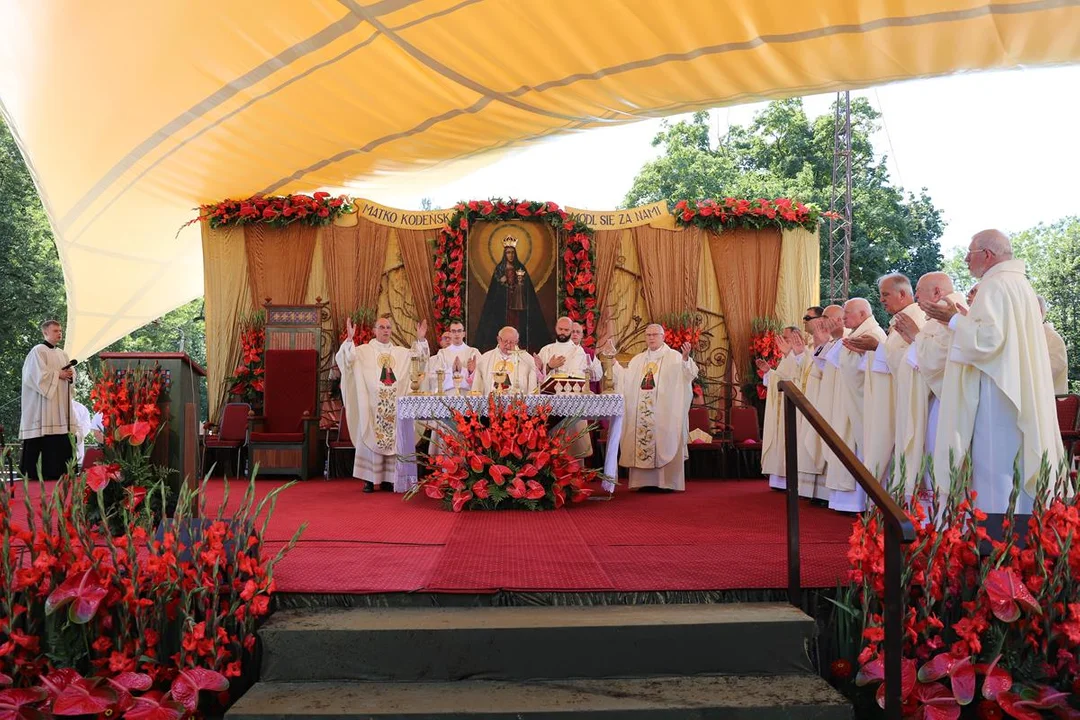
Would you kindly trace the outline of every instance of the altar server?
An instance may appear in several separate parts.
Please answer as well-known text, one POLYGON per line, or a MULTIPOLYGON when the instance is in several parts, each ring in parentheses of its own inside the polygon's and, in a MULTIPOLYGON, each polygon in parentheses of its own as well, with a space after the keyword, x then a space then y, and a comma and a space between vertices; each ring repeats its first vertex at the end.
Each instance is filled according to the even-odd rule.
MULTIPOLYGON (((651 323, 645 330, 646 350, 636 355, 625 369, 617 362, 612 365, 617 391, 625 396, 624 421, 620 447, 620 464, 629 468, 629 488, 657 488, 662 491, 683 491, 685 487, 685 460, 687 456, 688 414, 692 398, 692 382, 699 372, 696 364, 690 356, 691 345, 685 342, 679 351, 664 344, 664 327, 651 323)), ((613 355, 615 351, 613 342, 608 345, 613 355)))
MULTIPOLYGON (((1059 432, 1050 361, 1037 298, 1026 276, 1024 261, 1013 258, 1010 239, 999 230, 987 230, 973 235, 966 258, 970 273, 979 280, 977 297, 967 312, 948 300, 944 305, 923 305, 928 316, 947 324, 954 332, 943 383, 934 467, 938 492, 948 492, 950 477, 950 455, 957 464, 971 451, 972 489, 977 492, 976 507, 995 517, 1007 511, 1013 484, 1014 461, 1018 458, 1022 491, 1015 506, 1018 515, 1030 514, 1040 465, 1046 459, 1051 470, 1050 494, 1054 492, 1063 450, 1059 432)), ((989 527, 1001 521, 996 517, 990 519, 989 527)))
POLYGON ((409 387, 411 371, 410 361, 414 354, 426 363, 429 351, 425 336, 427 321, 421 321, 416 330, 416 340, 412 349, 394 345, 391 339, 393 324, 389 317, 378 318, 374 326, 374 339, 358 347, 353 344, 354 328, 351 318, 346 319, 346 338, 335 358, 342 376, 342 394, 347 420, 355 445, 353 476, 365 481, 363 492, 372 493, 376 484, 385 490, 404 492, 408 488, 404 486, 394 487, 399 479, 397 455, 407 455, 415 452, 413 434, 410 429, 406 437, 399 437, 396 413, 398 397, 405 395, 409 387))
POLYGON ((487 395, 495 391, 511 393, 529 394, 535 391, 538 381, 537 361, 530 353, 518 349, 519 333, 515 328, 506 325, 498 333, 498 346, 482 355, 478 361, 472 387, 487 395))
POLYGON ((75 431, 71 417, 71 387, 75 373, 64 350, 58 347, 63 335, 61 323, 49 319, 40 325, 43 341, 32 348, 25 359, 22 371, 21 415, 19 437, 23 441, 20 463, 20 473, 32 479, 38 479, 38 465, 40 460, 42 472, 41 479, 58 479, 65 473, 73 452, 72 443, 68 433, 75 431))
POLYGON ((467 391, 471 386, 477 363, 481 356, 480 351, 464 343, 465 332, 463 322, 453 320, 445 334, 448 341, 428 362, 426 371, 425 382, 429 391, 436 392, 438 388, 438 371, 443 371, 443 391, 448 394, 460 387, 467 391), (458 381, 455 385, 455 375, 458 381))
POLYGON ((785 489, 787 472, 786 461, 783 412, 783 394, 779 389, 780 381, 797 381, 801 378, 803 364, 807 362, 805 344, 798 328, 792 326, 783 329, 779 338, 779 350, 784 355, 774 370, 762 359, 757 360, 758 370, 764 373, 762 380, 767 390, 763 424, 761 465, 763 474, 768 475, 770 488, 781 490, 785 489))
POLYGON ((1057 332, 1051 323, 1045 320, 1047 307, 1045 297, 1037 296, 1043 321, 1043 327, 1049 352, 1054 391, 1056 395, 1063 395, 1068 393, 1068 364, 1067 347, 1063 338, 1057 332))
MULTIPOLYGON (((864 453, 865 391, 867 373, 865 351, 860 350, 859 338, 870 336, 879 343, 884 343, 886 335, 872 314, 869 302, 863 298, 853 298, 844 304, 844 325, 851 333, 832 348, 827 359, 837 370, 836 389, 831 425, 848 447, 854 448, 858 457, 862 458, 864 453)), ((844 512, 863 512, 866 508, 866 494, 853 477, 834 456, 830 454, 826 483, 830 491, 829 508, 844 512)))

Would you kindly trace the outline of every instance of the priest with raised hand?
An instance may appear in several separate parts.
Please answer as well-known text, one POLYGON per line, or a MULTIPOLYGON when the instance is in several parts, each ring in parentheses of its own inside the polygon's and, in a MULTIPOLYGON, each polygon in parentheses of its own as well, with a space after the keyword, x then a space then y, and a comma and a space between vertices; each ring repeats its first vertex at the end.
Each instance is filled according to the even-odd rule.
POLYGON ((783 329, 778 339, 778 348, 783 356, 775 369, 759 358, 757 362, 757 369, 764 373, 762 379, 767 391, 763 423, 761 468, 762 473, 768 475, 770 488, 780 490, 786 489, 786 439, 784 435, 783 394, 779 389, 780 381, 795 381, 798 385, 801 377, 803 364, 807 362, 805 342, 798 328, 790 326, 783 329))
POLYGON ((438 392, 438 372, 443 371, 443 385, 442 389, 445 394, 451 394, 459 388, 468 390, 471 386, 477 363, 481 356, 480 351, 464 343, 465 332, 463 323, 459 320, 452 320, 446 333, 448 343, 429 359, 425 374, 425 382, 430 392, 438 392))
MULTIPOLYGON (((692 397, 692 381, 699 371, 690 355, 691 345, 685 342, 678 351, 664 343, 665 330, 660 324, 649 324, 645 330, 646 350, 636 355, 625 369, 616 361, 612 366, 617 392, 624 394, 625 412, 620 447, 620 464, 629 468, 629 488, 669 492, 685 490, 685 466, 689 433, 688 415, 692 397)), ((614 354, 614 342, 609 340, 607 347, 614 354)))
POLYGON ((38 464, 42 465, 40 479, 55 480, 64 475, 73 452, 72 439, 68 436, 75 428, 72 420, 71 389, 75 373, 64 350, 58 347, 63 335, 61 323, 54 320, 47 320, 39 326, 44 340, 32 348, 25 359, 22 371, 21 413, 19 435, 22 445, 19 473, 33 480, 39 479, 38 464))
MULTIPOLYGON (((872 314, 869 302, 863 298, 852 298, 844 304, 844 326, 851 332, 832 348, 827 359, 836 369, 836 394, 830 423, 845 444, 854 449, 860 459, 864 458, 865 446, 864 420, 866 412, 865 393, 867 372, 866 351, 861 339, 869 336, 879 344, 885 342, 886 335, 872 314)), ((834 455, 830 454, 826 482, 830 492, 829 507, 840 512, 862 512, 866 510, 866 493, 834 455)))
MULTIPOLYGON (((804 320, 811 335, 813 348, 808 351, 808 359, 803 370, 803 392, 809 401, 826 419, 831 408, 832 386, 825 383, 825 356, 834 340, 830 332, 825 309, 816 307, 808 310, 804 320), (816 309, 817 315, 811 315, 816 309)), ((825 465, 824 444, 818 432, 811 426, 802 413, 796 413, 796 428, 799 445, 799 495, 815 502, 827 503, 829 496, 824 477, 825 465)), ((834 314, 843 310, 838 306, 831 306, 834 314)))
POLYGON ((497 333, 498 343, 497 347, 483 354, 477 362, 472 388, 486 395, 495 392, 522 394, 532 394, 538 385, 538 366, 540 361, 528 353, 518 348, 519 334, 515 327, 505 326, 497 333))
POLYGON ((1009 509, 1016 461, 1019 468, 1021 490, 1014 510, 1019 517, 1031 513, 1041 464, 1045 461, 1051 470, 1048 494, 1056 493, 1060 467, 1064 453, 1059 432, 1050 361, 1038 300, 1027 277, 1024 261, 1013 258, 1011 240, 999 230, 985 230, 973 236, 965 259, 970 273, 979 280, 978 295, 967 312, 950 300, 941 305, 924 304, 926 315, 947 324, 954 331, 942 388, 941 408, 934 459, 935 479, 939 493, 948 492, 951 480, 950 461, 959 466, 970 451, 973 490, 977 493, 975 506, 989 515, 987 530, 994 535, 1000 528, 1001 518, 1009 509))
POLYGON ((1047 301, 1041 294, 1038 299, 1043 322, 1043 326, 1049 353, 1054 391, 1056 395, 1064 395, 1068 393, 1068 351, 1064 340, 1050 322, 1046 321, 1047 301))
POLYGON ((426 363, 429 351, 425 336, 427 324, 426 319, 418 324, 413 349, 394 345, 391 338, 394 325, 389 317, 382 317, 375 322, 373 339, 358 347, 353 344, 354 326, 351 318, 346 318, 346 337, 335 358, 342 376, 342 397, 348 423, 355 447, 353 476, 366 482, 362 492, 371 493, 378 484, 383 490, 405 492, 416 478, 403 477, 399 470, 398 456, 411 455, 415 450, 415 438, 411 422, 399 426, 396 415, 397 399, 407 393, 411 376, 410 360, 415 355, 426 363))
MULTIPOLYGON (((904 467, 903 485, 906 498, 911 498, 923 490, 923 468, 927 455, 932 456, 939 404, 937 396, 940 392, 943 372, 952 334, 944 324, 926 317, 921 325, 910 315, 902 313, 895 316, 895 329, 909 344, 902 363, 896 373, 896 416, 895 439, 896 468, 904 467)), ((947 299, 955 303, 963 303, 963 296, 955 292, 950 278, 945 272, 933 272, 922 275, 916 286, 915 299, 920 304, 941 304, 947 299)))
POLYGON ((538 356, 542 364, 543 377, 556 373, 562 373, 592 380, 599 380, 602 376, 602 370, 598 360, 590 359, 584 348, 572 341, 573 323, 569 317, 563 316, 557 320, 555 328, 556 342, 546 345, 539 351, 538 356))

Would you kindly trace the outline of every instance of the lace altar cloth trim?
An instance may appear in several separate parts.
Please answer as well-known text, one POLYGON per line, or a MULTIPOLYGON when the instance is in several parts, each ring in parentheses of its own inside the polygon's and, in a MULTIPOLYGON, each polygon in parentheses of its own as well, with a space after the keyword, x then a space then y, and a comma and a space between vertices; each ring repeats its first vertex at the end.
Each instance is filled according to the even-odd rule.
MULTIPOLYGON (((588 418, 615 417, 624 415, 624 397, 620 394, 567 394, 563 395, 512 395, 500 396, 506 400, 522 398, 529 408, 550 404, 552 408, 552 415, 560 417, 578 416, 588 418)), ((453 410, 463 411, 473 408, 486 415, 489 398, 481 396, 446 396, 404 396, 397 399, 397 418, 418 420, 427 419, 449 419, 453 410)))

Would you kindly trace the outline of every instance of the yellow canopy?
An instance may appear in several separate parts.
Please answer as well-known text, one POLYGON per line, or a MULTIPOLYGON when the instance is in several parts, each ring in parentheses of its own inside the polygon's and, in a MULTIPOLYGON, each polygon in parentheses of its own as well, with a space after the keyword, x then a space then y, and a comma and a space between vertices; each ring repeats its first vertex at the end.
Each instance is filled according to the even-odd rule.
MULTIPOLYGON (((1079 55, 1080 0, 466 0, 187 0, 97 3, 0 0, 0 108, 22 147, 52 222, 68 288, 68 354, 81 358, 201 293, 203 280, 198 230, 175 233, 199 203, 243 195, 316 189, 379 174, 434 169, 417 180, 432 186, 461 168, 457 161, 555 134, 725 104, 841 89, 966 70, 1075 62, 1079 55)), ((575 198, 538 198, 572 205, 575 198)))

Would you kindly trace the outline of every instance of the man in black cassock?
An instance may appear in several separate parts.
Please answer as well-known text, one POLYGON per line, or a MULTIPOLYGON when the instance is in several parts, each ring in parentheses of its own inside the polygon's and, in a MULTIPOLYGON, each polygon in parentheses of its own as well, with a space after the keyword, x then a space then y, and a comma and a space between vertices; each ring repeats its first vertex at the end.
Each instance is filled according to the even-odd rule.
POLYGON ((74 371, 65 352, 57 346, 62 339, 62 327, 56 320, 47 320, 40 325, 45 340, 31 349, 24 362, 22 377, 22 404, 19 436, 22 441, 22 455, 20 461, 20 473, 32 479, 38 479, 38 464, 40 459, 42 479, 58 479, 65 473, 73 452, 73 445, 69 434, 71 430, 71 384, 74 379, 74 371))

